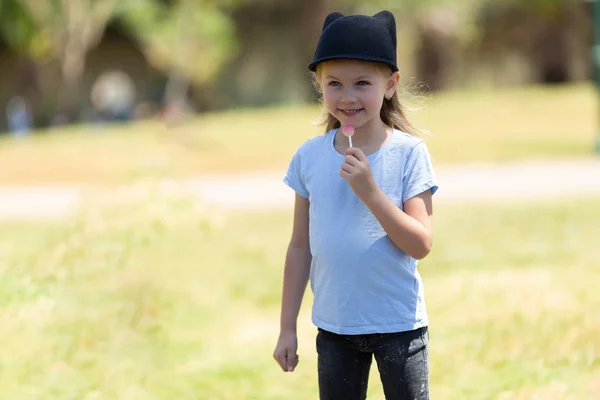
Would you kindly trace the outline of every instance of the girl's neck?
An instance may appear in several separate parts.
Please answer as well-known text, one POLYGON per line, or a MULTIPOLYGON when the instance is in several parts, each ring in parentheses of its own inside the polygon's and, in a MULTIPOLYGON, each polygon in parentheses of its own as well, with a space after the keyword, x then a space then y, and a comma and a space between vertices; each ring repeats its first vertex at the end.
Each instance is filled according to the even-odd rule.
POLYGON ((352 139, 354 147, 365 148, 370 148, 374 147, 379 148, 388 138, 391 134, 392 130, 382 120, 378 120, 371 124, 366 124, 356 129, 352 139))

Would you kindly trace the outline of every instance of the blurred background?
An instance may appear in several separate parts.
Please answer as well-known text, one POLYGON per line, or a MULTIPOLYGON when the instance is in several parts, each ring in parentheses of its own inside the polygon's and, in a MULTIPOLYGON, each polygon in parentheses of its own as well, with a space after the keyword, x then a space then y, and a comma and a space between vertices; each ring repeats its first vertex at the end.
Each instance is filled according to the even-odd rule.
POLYGON ((398 28, 398 56, 403 76, 412 79, 428 91, 442 91, 468 87, 540 84, 555 85, 588 82, 594 78, 590 56, 593 40, 593 1, 553 0, 514 1, 510 0, 438 0, 393 2, 389 1, 321 0, 300 1, 238 0, 206 1, 133 0, 61 1, 3 0, 0 6, 0 69, 2 77, 0 103, 6 106, 0 124, 2 131, 18 131, 22 126, 43 127, 68 123, 139 119, 164 114, 182 108, 200 112, 246 106, 309 102, 315 99, 306 69, 307 61, 311 60, 324 18, 332 8, 346 13, 373 13, 385 7, 396 14, 398 28))
MULTIPOLYGON (((292 374, 283 374, 271 357, 277 339, 283 263, 292 225, 293 192, 280 181, 297 146, 322 132, 319 103, 307 69, 328 12, 372 14, 386 8, 396 14, 402 97, 430 150, 441 189, 435 196, 435 240, 432 254, 420 263, 430 319, 432 399, 599 399, 600 395, 600 213, 600 172, 597 85, 600 3, 581 0, 127 0, 0 0, 0 344, 0 392, 5 399, 317 399, 315 330, 310 321, 311 294, 309 290, 298 321, 300 367, 292 374)), ((384 399, 374 365, 368 398, 384 399)))

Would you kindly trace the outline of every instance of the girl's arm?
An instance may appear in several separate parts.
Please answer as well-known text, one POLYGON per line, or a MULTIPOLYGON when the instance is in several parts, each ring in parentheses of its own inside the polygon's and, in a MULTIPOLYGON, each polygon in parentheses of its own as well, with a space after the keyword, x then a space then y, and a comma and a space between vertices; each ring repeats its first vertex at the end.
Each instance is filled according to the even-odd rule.
POLYGON ((376 189, 371 196, 366 197, 363 201, 380 223, 394 244, 399 248, 412 257, 419 260, 424 258, 429 254, 432 244, 432 195, 430 189, 404 202, 404 211, 400 210, 380 189, 376 189))
POLYGON ((309 277, 310 265, 312 259, 309 242, 309 200, 296 193, 292 236, 287 251, 284 271, 279 340, 273 356, 284 371, 292 371, 298 362, 297 349, 297 319, 309 277))
POLYGON ((345 161, 339 174, 346 179, 356 194, 372 212, 384 229, 394 244, 403 251, 415 259, 422 259, 429 254, 432 244, 432 190, 427 190, 405 201, 403 205, 404 211, 398 208, 376 184, 372 174, 368 160, 362 151, 358 148, 348 148, 346 152, 345 161))
POLYGON ((281 326, 281 331, 296 331, 296 322, 303 296, 307 285, 312 257, 310 252, 309 239, 309 200, 297 194, 296 195, 292 236, 287 251, 285 263, 282 297, 281 326))

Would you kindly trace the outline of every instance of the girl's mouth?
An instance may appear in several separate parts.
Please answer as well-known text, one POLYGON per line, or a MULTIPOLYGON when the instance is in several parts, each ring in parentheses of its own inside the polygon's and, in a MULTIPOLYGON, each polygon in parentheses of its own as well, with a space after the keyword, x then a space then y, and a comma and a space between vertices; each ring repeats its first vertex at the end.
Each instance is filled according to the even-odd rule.
POLYGON ((350 117, 357 115, 359 112, 363 110, 362 108, 360 109, 345 110, 341 110, 344 114, 345 116, 350 117))

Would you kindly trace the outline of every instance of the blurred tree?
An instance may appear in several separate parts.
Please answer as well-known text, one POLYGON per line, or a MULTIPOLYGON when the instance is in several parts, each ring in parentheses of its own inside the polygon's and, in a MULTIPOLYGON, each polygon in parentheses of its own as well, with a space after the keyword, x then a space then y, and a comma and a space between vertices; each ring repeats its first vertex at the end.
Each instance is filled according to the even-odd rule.
POLYGON ((38 30, 34 21, 22 6, 20 0, 3 0, 0 4, 0 34, 11 48, 16 52, 23 54, 31 55, 41 53, 35 48, 40 46, 38 30))
MULTIPOLYGON (((135 33, 142 45, 143 50, 150 63, 156 67, 170 72, 165 95, 165 104, 168 109, 174 107, 180 110, 186 107, 189 85, 193 83, 200 86, 207 85, 225 62, 232 55, 234 50, 233 25, 225 13, 216 5, 216 1, 206 0, 177 0, 167 1, 145 0, 131 0, 122 11, 122 16, 125 22, 135 33)), ((234 0, 228 0, 220 5, 232 5, 234 0)))
POLYGON ((416 78, 426 86, 421 88, 433 91, 437 91, 450 88, 457 80, 457 72, 463 45, 460 40, 460 25, 458 17, 454 11, 448 8, 441 8, 422 12, 415 20, 416 24, 417 42, 416 53, 414 57, 416 78))
POLYGON ((259 106, 276 103, 303 102, 313 97, 310 76, 306 67, 314 51, 314 47, 319 36, 322 24, 332 0, 235 0, 230 2, 227 9, 235 27, 235 38, 239 51, 232 60, 224 65, 215 82, 215 106, 219 108, 243 105, 259 106))
MULTIPOLYGON (((43 94, 47 88, 42 66, 51 60, 50 53, 50 42, 41 32, 31 16, 24 7, 20 0, 1 0, 0 5, 0 33, 2 44, 7 44, 8 48, 2 50, 8 52, 3 55, 4 61, 11 60, 12 69, 3 71, 10 74, 10 78, 4 82, 2 89, 2 104, 8 103, 13 96, 22 96, 30 109, 34 111, 35 122, 43 124, 53 112, 51 103, 45 100, 43 94)), ((45 75, 53 75, 49 73, 45 75)))
MULTIPOLYGON (((592 18, 585 2, 577 0, 532 0, 525 2, 514 0, 489 0, 477 12, 477 23, 480 33, 478 53, 492 64, 497 75, 506 67, 507 55, 513 57, 507 61, 516 64, 518 59, 528 73, 521 81, 533 81, 543 83, 561 83, 589 78, 591 74, 591 63, 589 63, 589 50, 592 44, 592 18)), ((506 79, 506 72, 502 78, 506 79)))
POLYGON ((102 37, 106 24, 113 15, 119 0, 19 0, 36 26, 39 34, 38 39, 43 45, 34 49, 41 49, 51 57, 60 62, 62 81, 62 86, 59 97, 59 108, 61 112, 69 114, 70 119, 75 118, 79 92, 79 84, 84 73, 86 53, 97 44, 102 37))

